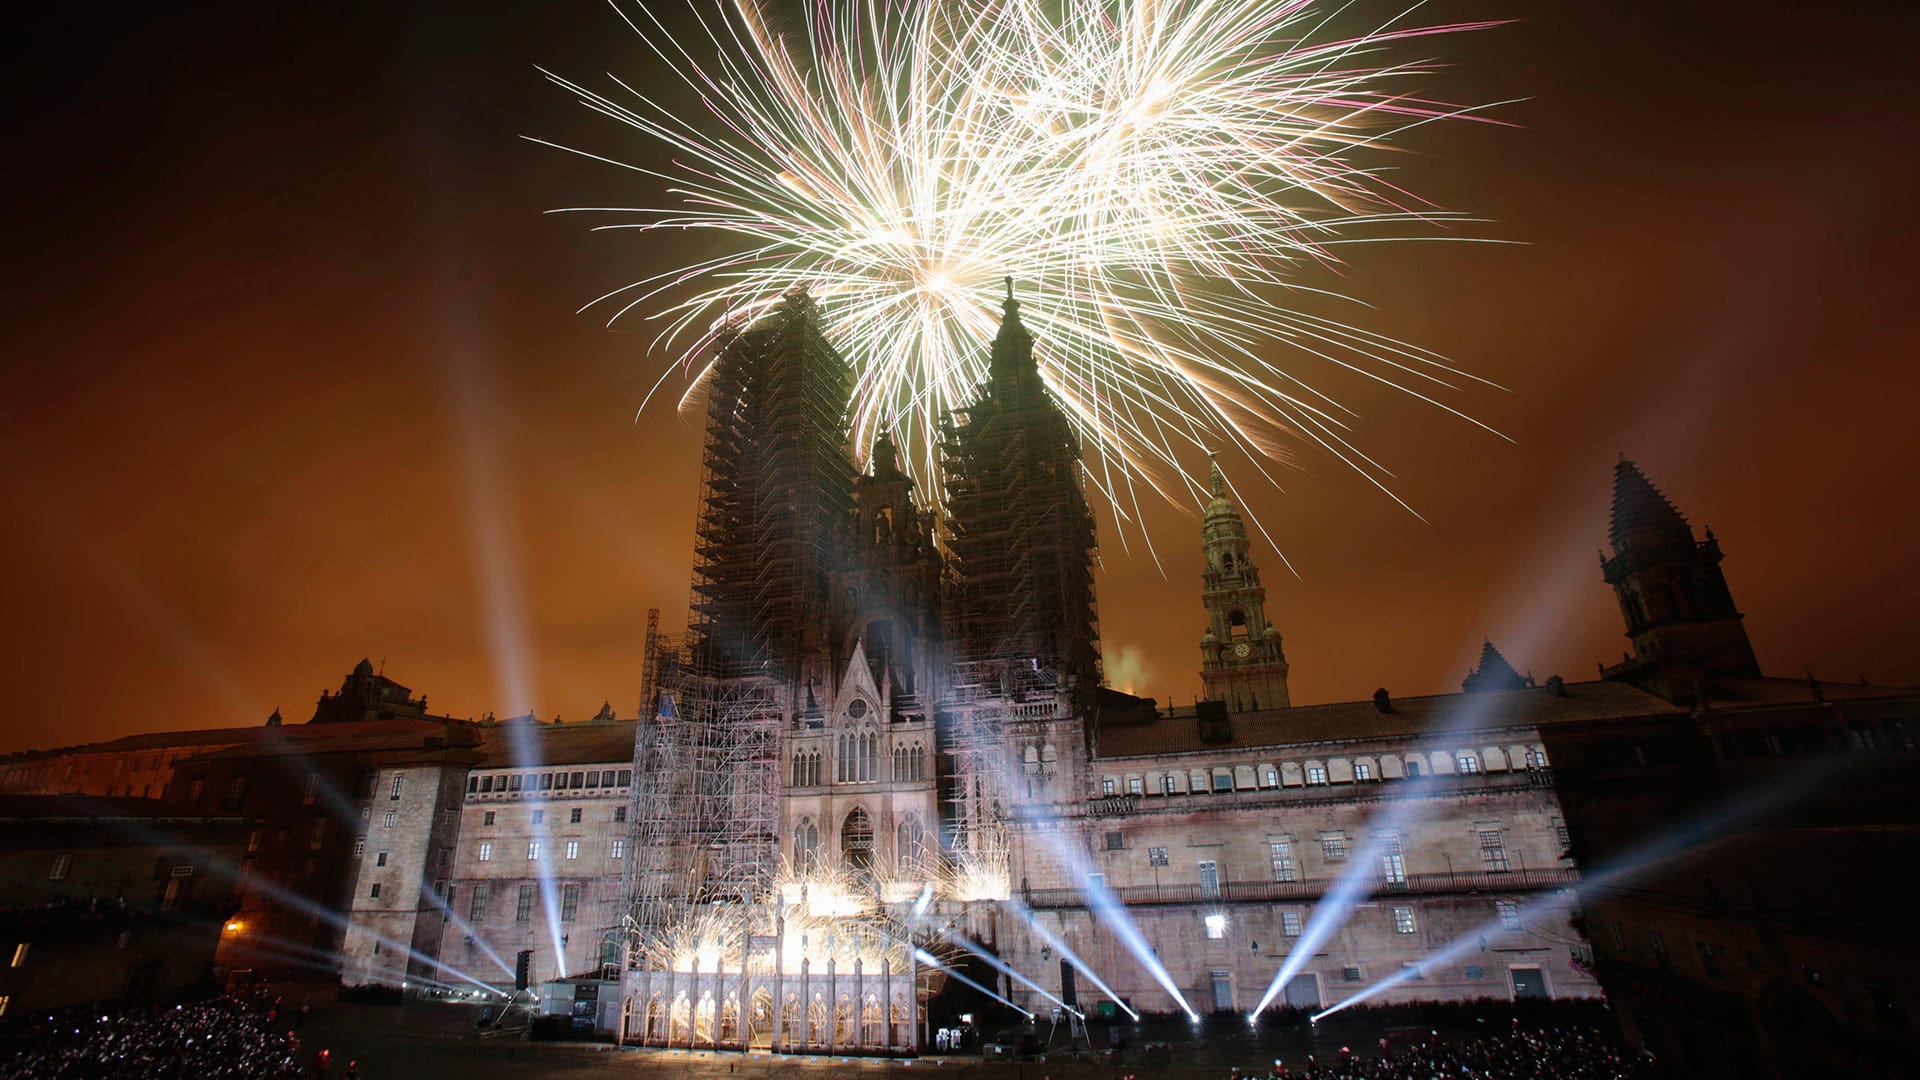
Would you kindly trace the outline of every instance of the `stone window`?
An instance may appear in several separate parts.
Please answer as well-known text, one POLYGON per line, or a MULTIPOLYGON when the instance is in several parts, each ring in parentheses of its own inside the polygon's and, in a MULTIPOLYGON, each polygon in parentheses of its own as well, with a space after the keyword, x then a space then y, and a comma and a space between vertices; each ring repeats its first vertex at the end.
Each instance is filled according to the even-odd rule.
POLYGON ((1316 766, 1307 767, 1307 783, 1311 785, 1325 785, 1328 781, 1328 775, 1325 766, 1316 766))
POLYGON ((1127 781, 1128 793, 1132 795, 1144 795, 1144 782, 1142 778, 1138 777, 1129 777, 1127 781))
POLYGON ((385 851, 381 851, 376 854, 376 867, 385 867, 388 863, 389 852, 385 851))
POLYGON ((1522 929, 1522 922, 1518 904, 1510 900, 1496 900, 1496 906, 1497 914, 1503 930, 1510 931, 1518 931, 1522 929))
POLYGON ((1107 831, 1105 835, 1105 845, 1107 851, 1124 850, 1124 837, 1122 832, 1116 831, 1107 831))
POLYGON ((617 783, 619 787, 627 787, 630 783, 632 770, 620 770, 617 779, 617 783))
POLYGON ((1220 895, 1220 885, 1217 862, 1212 861, 1200 861, 1197 867, 1201 895, 1207 899, 1218 899, 1220 895))
POLYGON ((627 806, 616 806, 613 812, 613 821, 616 823, 625 823, 627 820, 627 806))
POLYGON ((1280 786, 1280 779, 1279 772, 1276 768, 1269 766, 1264 769, 1262 776, 1262 787, 1272 788, 1280 786))
POLYGON ((1357 983, 1363 981, 1362 969, 1357 966, 1348 965, 1343 967, 1342 972, 1343 981, 1350 983, 1357 983))
POLYGON ((1416 932, 1415 918, 1413 909, 1409 907, 1396 907, 1391 910, 1395 932, 1401 934, 1412 934, 1416 932))
POLYGON ((394 828, 397 822, 397 812, 389 811, 384 814, 384 827, 389 829, 394 828))
POLYGON ((527 861, 537 861, 540 856, 540 849, 541 845, 539 840, 532 840, 528 842, 527 861))
POLYGON ((315 800, 320 777, 317 772, 311 772, 308 776, 303 795, 303 805, 312 805, 315 800))
POLYGON ((1345 859, 1347 852, 1345 836, 1336 834, 1322 836, 1321 840, 1324 859, 1328 861, 1337 861, 1345 859))
POLYGON ((483 818, 483 826, 493 826, 495 823, 495 817, 496 815, 494 811, 485 811, 483 818))
POLYGON ((1155 846, 1148 849, 1150 867, 1164 867, 1169 864, 1168 855, 1168 848, 1163 846, 1155 846))
POLYGON ((473 885, 470 901, 469 922, 478 923, 485 918, 492 887, 490 883, 480 882, 473 885))
POLYGON ((1204 916, 1203 923, 1205 930, 1206 937, 1211 940, 1219 940, 1224 938, 1227 924, 1227 917, 1223 914, 1215 913, 1204 916))
POLYGON ((1363 762, 1353 764, 1354 780, 1363 782, 1374 779, 1372 764, 1363 762))
POLYGON ((1176 788, 1176 776, 1169 774, 1162 778, 1162 793, 1165 795, 1172 795, 1177 793, 1176 788))
POLYGON ((575 920, 579 905, 581 889, 580 884, 566 884, 562 886, 560 919, 564 922, 570 922, 575 920))
POLYGON ((610 842, 609 853, 610 858, 616 859, 620 859, 624 857, 624 853, 626 841, 617 837, 610 842))
POLYGON ((583 809, 579 807, 572 807, 569 813, 569 824, 579 824, 582 820, 583 809))
POLYGON ((1283 935, 1289 937, 1298 937, 1302 932, 1302 914, 1298 911, 1284 911, 1281 915, 1283 935))
POLYGON ((371 885, 369 898, 379 898, 381 891, 381 884, 376 882, 371 885))
POLYGON ((1232 774, 1223 771, 1215 773, 1212 778, 1212 787, 1215 792, 1231 792, 1234 788, 1232 774))
POLYGON ((1293 858, 1290 840, 1278 840, 1269 842, 1271 866, 1274 882, 1289 883, 1296 881, 1296 869, 1293 858))
POLYGON ((1483 829, 1478 831, 1478 838, 1483 860, 1483 869, 1488 872, 1503 873, 1509 871, 1509 864, 1499 829, 1483 829))
POLYGON ((1101 784, 1103 796, 1113 796, 1116 792, 1116 780, 1112 777, 1103 777, 1101 784))
POLYGON ((579 841, 575 840, 569 840, 565 842, 565 858, 568 860, 577 860, 579 851, 579 841))
POLYGON ((531 884, 523 884, 519 886, 515 915, 515 923, 526 923, 530 921, 535 897, 535 886, 531 884))
POLYGON ((1471 753, 1458 755, 1455 760, 1458 773, 1465 775, 1476 774, 1480 772, 1480 762, 1477 756, 1471 753))
POLYGON ((404 775, 396 774, 393 778, 391 783, 389 801, 399 801, 403 789, 404 779, 404 775))
POLYGON ((67 877, 71 864, 71 854, 62 853, 54 856, 48 875, 48 880, 61 880, 67 877))
POLYGON ((366 841, 364 837, 357 837, 353 846, 353 856, 360 857, 365 854, 366 841))
POLYGON ((532 812, 532 816, 531 820, 533 825, 539 825, 544 823, 544 809, 537 809, 532 812))

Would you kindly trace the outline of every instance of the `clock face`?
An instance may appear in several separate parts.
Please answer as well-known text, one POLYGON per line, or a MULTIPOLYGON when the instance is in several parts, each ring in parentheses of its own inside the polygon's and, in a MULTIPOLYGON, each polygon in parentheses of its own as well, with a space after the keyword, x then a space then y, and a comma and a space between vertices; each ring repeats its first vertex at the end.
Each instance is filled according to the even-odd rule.
POLYGON ((1243 641, 1238 643, 1234 647, 1234 652, 1237 657, 1244 658, 1248 656, 1250 652, 1250 647, 1248 643, 1243 641))

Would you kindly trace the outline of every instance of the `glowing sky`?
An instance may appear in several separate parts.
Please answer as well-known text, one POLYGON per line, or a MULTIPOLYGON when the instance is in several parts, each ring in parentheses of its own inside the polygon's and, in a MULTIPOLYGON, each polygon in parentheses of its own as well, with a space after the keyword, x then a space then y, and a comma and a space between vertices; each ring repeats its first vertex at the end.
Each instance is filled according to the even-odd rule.
MULTIPOLYGON (((456 716, 523 711, 583 719, 605 700, 632 714, 647 607, 684 618, 699 435, 666 412, 632 416, 661 359, 572 309, 671 254, 656 239, 592 235, 543 209, 618 200, 629 177, 519 141, 527 133, 629 156, 641 145, 546 85, 531 65, 648 77, 623 25, 594 0, 539 5, 196 5, 101 14, 40 10, 19 27, 30 52, 24 131, 11 143, 14 235, 6 265, 6 377, 0 388, 0 491, 12 518, 0 535, 0 595, 16 701, 0 749, 53 745, 149 730, 256 723, 277 705, 295 721, 364 654, 456 716)), ((1481 232, 1528 246, 1425 245, 1355 252, 1347 289, 1380 305, 1366 325, 1435 348, 1513 392, 1474 391, 1461 403, 1518 441, 1510 446, 1426 408, 1357 386, 1340 388, 1363 414, 1357 434, 1430 521, 1423 525, 1322 456, 1254 502, 1304 579, 1261 557, 1300 703, 1453 689, 1486 632, 1522 670, 1584 679, 1623 648, 1618 612, 1595 566, 1615 454, 1628 451, 1698 525, 1713 525, 1763 666, 1779 674, 1920 682, 1907 615, 1920 604, 1910 486, 1920 460, 1913 401, 1914 269, 1912 19, 1856 3, 1691 3, 1638 14, 1615 5, 1506 3, 1435 3, 1430 20, 1520 16, 1518 25, 1446 42, 1445 97, 1533 99, 1503 112, 1523 129, 1458 126, 1415 144, 1420 189, 1446 205, 1499 218, 1481 232)), ((1197 691, 1197 521, 1165 508, 1151 522, 1169 574, 1109 543, 1098 587, 1109 669, 1140 692, 1185 700, 1197 691)))

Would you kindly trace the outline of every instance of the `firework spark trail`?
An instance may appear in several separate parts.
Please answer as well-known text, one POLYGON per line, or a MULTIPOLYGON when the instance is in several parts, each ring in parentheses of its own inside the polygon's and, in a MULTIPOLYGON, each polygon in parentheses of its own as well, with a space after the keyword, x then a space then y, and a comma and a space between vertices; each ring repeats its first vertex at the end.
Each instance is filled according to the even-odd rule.
POLYGON ((1291 294, 1322 294, 1302 274, 1339 266, 1340 245, 1389 239, 1404 225, 1423 237, 1463 218, 1428 205, 1389 178, 1383 151, 1409 128, 1479 112, 1399 92, 1437 69, 1431 60, 1387 61, 1383 52, 1492 23, 1402 26, 1406 12, 1357 34, 1351 5, 1314 0, 908 0, 880 5, 807 0, 803 17, 779 26, 764 0, 692 8, 697 34, 663 23, 655 8, 609 0, 698 105, 691 109, 617 79, 606 94, 548 73, 584 104, 667 147, 673 160, 656 168, 614 161, 665 186, 666 206, 575 208, 622 216, 595 229, 696 230, 730 239, 726 253, 643 277, 587 304, 653 320, 694 381, 681 406, 696 399, 714 342, 800 286, 829 304, 834 336, 856 373, 848 416, 862 456, 880 432, 894 431, 923 490, 934 491, 937 424, 981 383, 1003 277, 1038 284, 1022 305, 1042 350, 1042 374, 1083 437, 1089 478, 1122 522, 1137 520, 1143 490, 1180 503, 1206 495, 1179 457, 1234 443, 1258 461, 1289 459, 1289 439, 1326 450, 1386 492, 1392 475, 1349 440, 1351 411, 1314 386, 1307 369, 1331 367, 1391 387, 1476 423, 1440 398, 1474 379, 1429 351, 1287 305, 1291 294))

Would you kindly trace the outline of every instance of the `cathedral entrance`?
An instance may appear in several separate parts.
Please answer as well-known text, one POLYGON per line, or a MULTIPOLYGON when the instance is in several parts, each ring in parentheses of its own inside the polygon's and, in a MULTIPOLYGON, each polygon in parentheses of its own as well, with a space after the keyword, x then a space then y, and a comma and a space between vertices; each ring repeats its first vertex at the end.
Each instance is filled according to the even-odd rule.
POLYGON ((842 853, 846 865, 856 873, 868 875, 872 871, 874 848, 874 833, 870 818, 863 809, 856 808, 847 815, 842 828, 842 853))

